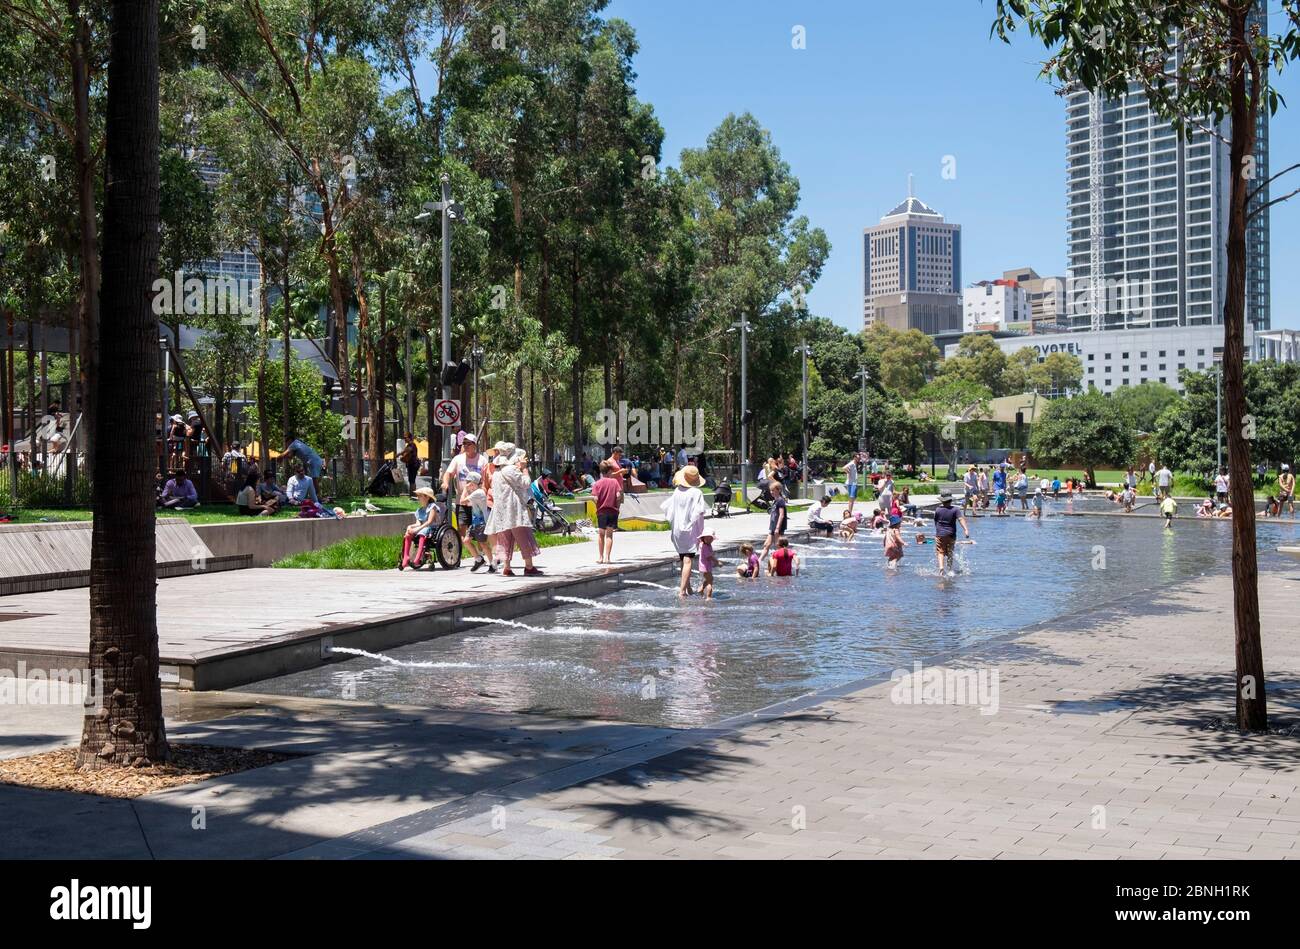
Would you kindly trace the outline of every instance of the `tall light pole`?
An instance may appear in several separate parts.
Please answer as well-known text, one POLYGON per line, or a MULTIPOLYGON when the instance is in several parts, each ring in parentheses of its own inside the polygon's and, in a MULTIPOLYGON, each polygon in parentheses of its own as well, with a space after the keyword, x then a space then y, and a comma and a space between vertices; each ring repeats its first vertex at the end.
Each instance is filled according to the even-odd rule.
POLYGON ((867 383, 870 377, 867 367, 863 365, 854 378, 861 378, 861 426, 859 450, 866 451, 867 427, 867 383))
POLYGON ((747 490, 748 462, 748 430, 749 424, 747 400, 747 347, 748 333, 753 326, 743 317, 732 325, 728 332, 739 330, 740 334, 741 366, 741 389, 740 393, 741 407, 740 453, 741 493, 741 505, 748 509, 747 490))
POLYGON ((1221 351, 1216 351, 1213 356, 1216 380, 1216 465, 1214 474, 1217 478, 1223 466, 1222 449, 1222 355, 1221 351))
MULTIPOLYGON (((452 201, 449 175, 444 171, 440 176, 442 201, 436 202, 425 202, 422 213, 416 216, 416 221, 426 219, 433 211, 441 215, 442 267, 441 318, 441 357, 440 376, 444 376, 451 359, 451 229, 452 221, 463 219, 463 206, 452 201)), ((443 426, 440 454, 443 461, 451 457, 452 433, 450 427, 443 426)), ((444 382, 441 393, 444 400, 451 398, 451 386, 444 382)), ((429 433, 431 443, 433 433, 429 433)))
POLYGON ((801 356, 802 384, 802 485, 802 494, 806 499, 808 491, 808 471, 809 467, 808 450, 808 359, 811 354, 811 349, 805 341, 793 351, 801 356))
POLYGON ((471 350, 471 362, 473 370, 472 397, 472 410, 469 416, 473 427, 470 431, 478 428, 478 414, 479 410, 478 393, 479 375, 481 364, 485 351, 475 338, 471 350))

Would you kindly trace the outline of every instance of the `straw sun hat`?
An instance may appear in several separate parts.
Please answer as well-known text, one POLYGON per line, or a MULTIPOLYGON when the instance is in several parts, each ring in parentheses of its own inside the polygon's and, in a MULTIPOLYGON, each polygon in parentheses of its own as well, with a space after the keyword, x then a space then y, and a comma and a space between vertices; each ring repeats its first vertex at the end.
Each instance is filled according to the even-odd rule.
POLYGON ((691 487, 697 487, 702 483, 702 479, 696 466, 692 465, 687 465, 681 469, 674 475, 673 482, 674 486, 680 486, 687 485, 691 487))

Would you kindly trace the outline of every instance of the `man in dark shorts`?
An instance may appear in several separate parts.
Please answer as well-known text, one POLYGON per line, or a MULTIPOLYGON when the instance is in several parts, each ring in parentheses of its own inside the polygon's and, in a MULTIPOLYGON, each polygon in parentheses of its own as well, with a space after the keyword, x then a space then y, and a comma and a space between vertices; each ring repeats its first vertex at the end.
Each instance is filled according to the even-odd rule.
POLYGON ((787 503, 781 483, 772 479, 769 483, 769 490, 772 498, 769 517, 769 532, 760 556, 760 561, 765 561, 777 542, 785 534, 787 523, 787 503))
POLYGON ((596 512, 598 533, 598 563, 606 564, 612 562, 611 556, 613 539, 623 496, 623 485, 621 477, 616 477, 614 463, 607 459, 599 464, 600 477, 593 485, 591 490, 596 512))
POLYGON ((935 524, 935 546, 940 574, 948 572, 948 567, 956 542, 956 528, 959 523, 966 538, 970 537, 968 526, 961 510, 953 507, 951 492, 945 491, 940 494, 940 504, 935 510, 933 516, 935 524))

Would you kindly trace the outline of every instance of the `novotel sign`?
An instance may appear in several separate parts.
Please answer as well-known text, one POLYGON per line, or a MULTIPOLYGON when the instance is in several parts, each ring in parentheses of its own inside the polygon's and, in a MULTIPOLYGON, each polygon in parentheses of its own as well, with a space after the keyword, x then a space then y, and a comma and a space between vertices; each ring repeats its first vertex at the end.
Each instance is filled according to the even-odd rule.
POLYGON ((1040 356, 1045 356, 1051 353, 1061 352, 1076 355, 1081 355, 1083 350, 1080 344, 1076 342, 1068 342, 1066 343, 1034 344, 1034 347, 1038 352, 1040 356))

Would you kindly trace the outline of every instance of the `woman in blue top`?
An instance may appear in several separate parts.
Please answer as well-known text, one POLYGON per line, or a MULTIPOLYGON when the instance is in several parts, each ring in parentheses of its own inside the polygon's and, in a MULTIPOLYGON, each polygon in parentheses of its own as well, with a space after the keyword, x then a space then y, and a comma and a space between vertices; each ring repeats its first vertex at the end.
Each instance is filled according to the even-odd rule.
POLYGON ((399 571, 404 569, 409 565, 418 569, 422 564, 426 545, 438 524, 438 510, 434 493, 431 487, 419 487, 415 493, 421 505, 415 513, 415 522, 407 528, 404 536, 402 558, 398 566, 399 571), (417 546, 414 557, 410 556, 413 543, 417 546))

